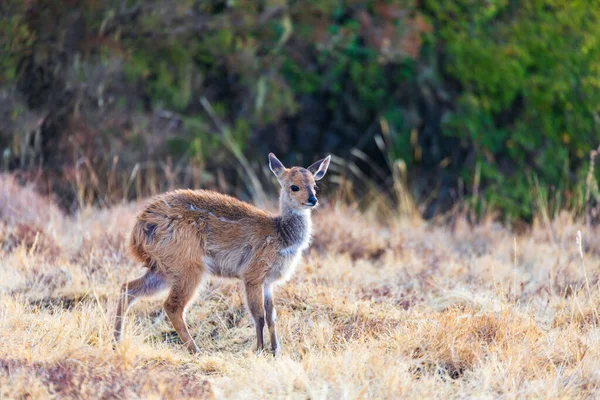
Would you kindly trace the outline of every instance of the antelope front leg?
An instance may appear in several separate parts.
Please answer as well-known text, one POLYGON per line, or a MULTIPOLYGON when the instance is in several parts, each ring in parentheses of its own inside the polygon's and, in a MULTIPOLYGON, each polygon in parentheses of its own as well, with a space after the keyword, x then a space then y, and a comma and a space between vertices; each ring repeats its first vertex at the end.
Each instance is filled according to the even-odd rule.
POLYGON ((277 356, 280 352, 280 348, 277 336, 275 323, 276 317, 276 312, 274 307, 274 303, 272 290, 272 286, 270 285, 264 287, 264 302, 266 318, 266 322, 269 330, 270 336, 271 348, 274 356, 277 356))
POLYGON ((263 331, 265 323, 265 313, 263 295, 263 288, 261 284, 251 284, 246 281, 245 288, 248 307, 253 318, 256 329, 257 339, 257 354, 260 354, 264 350, 263 331))

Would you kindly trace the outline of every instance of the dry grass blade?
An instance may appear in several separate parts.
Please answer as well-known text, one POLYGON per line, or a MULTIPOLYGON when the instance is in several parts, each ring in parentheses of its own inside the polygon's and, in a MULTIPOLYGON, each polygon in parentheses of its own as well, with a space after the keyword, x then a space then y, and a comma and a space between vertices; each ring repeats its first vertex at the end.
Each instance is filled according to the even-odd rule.
POLYGON ((241 172, 243 172, 248 178, 250 183, 246 185, 252 194, 252 197, 255 203, 261 207, 264 207, 267 203, 267 196, 258 177, 249 162, 240 149, 236 141, 232 138, 230 130, 218 117, 209 101, 204 96, 200 100, 203 107, 215 125, 219 130, 221 134, 221 139, 225 145, 234 156, 237 161, 242 168, 241 172))

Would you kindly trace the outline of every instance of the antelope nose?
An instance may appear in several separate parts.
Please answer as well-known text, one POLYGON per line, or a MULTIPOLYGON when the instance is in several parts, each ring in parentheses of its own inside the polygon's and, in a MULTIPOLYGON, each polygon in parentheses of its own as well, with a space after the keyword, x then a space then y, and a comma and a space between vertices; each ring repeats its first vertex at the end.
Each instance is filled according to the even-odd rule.
POLYGON ((310 195, 310 197, 308 199, 306 204, 309 206, 315 206, 317 204, 317 200, 315 196, 314 195, 310 195))

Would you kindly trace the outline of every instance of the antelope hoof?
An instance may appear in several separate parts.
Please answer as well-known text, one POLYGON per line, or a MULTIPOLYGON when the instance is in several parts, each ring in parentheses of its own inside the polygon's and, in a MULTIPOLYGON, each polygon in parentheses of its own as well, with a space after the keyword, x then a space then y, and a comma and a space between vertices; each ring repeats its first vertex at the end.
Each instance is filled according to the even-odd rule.
POLYGON ((201 352, 200 351, 199 347, 195 344, 193 346, 189 346, 188 349, 191 355, 197 355, 201 352))
POLYGON ((280 347, 276 347, 278 348, 274 348, 272 349, 273 357, 275 358, 279 358, 281 354, 281 350, 280 347))

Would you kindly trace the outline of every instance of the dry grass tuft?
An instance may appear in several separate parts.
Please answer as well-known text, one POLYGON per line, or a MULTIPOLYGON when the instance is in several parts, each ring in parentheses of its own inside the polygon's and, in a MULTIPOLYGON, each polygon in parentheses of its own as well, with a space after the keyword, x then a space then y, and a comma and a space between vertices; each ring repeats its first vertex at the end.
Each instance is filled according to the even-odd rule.
POLYGON ((85 209, 70 218, 61 214, 50 202, 5 176, 0 178, 0 398, 395 398, 594 398, 600 386, 600 330, 598 317, 600 264, 599 227, 587 227, 565 212, 549 223, 535 224, 528 233, 517 236, 488 220, 475 227, 458 218, 451 229, 392 217, 385 225, 349 206, 338 204, 320 209, 314 216, 316 233, 313 244, 291 281, 276 289, 276 303, 283 356, 254 355, 254 330, 245 310, 240 286, 236 281, 209 279, 187 314, 191 331, 203 351, 198 358, 184 352, 161 307, 162 298, 140 302, 130 311, 123 342, 113 350, 111 329, 119 285, 142 274, 143 269, 126 254, 126 239, 140 204, 125 204, 106 209, 85 209), (578 231, 582 232, 581 252, 575 240, 578 231))
POLYGON ((0 380, 3 384, 0 393, 3 398, 43 398, 50 397, 74 399, 85 398, 145 398, 148 393, 153 393, 155 398, 176 399, 209 399, 215 397, 210 384, 207 380, 197 380, 195 377, 177 373, 167 367, 147 365, 136 371, 122 367, 112 360, 89 359, 85 360, 64 360, 52 362, 35 362, 19 359, 0 359, 0 380))
POLYGON ((351 206, 339 203, 335 205, 333 211, 329 209, 318 212, 315 223, 316 223, 315 236, 312 250, 322 254, 331 253, 348 254, 352 261, 363 259, 375 262, 379 261, 389 252, 399 252, 402 247, 402 239, 384 231, 382 227, 365 218, 355 206, 351 206))
POLYGON ((56 242, 52 237, 45 233, 43 229, 26 223, 17 223, 14 225, 8 225, 2 229, 0 240, 2 243, 2 247, 5 252, 9 253, 21 246, 25 248, 29 253, 41 255, 49 261, 55 260, 62 251, 56 242))
POLYGON ((31 186, 21 187, 13 175, 0 174, 0 221, 10 225, 17 223, 39 225, 46 222, 61 213, 47 198, 40 195, 31 186))
POLYGON ((573 329, 580 333, 587 333, 592 332, 600 327, 599 311, 598 307, 600 304, 600 294, 596 290, 594 298, 591 299, 587 298, 583 290, 579 290, 576 294, 574 290, 570 294, 569 301, 564 301, 565 305, 554 317, 552 324, 552 328, 573 329))
POLYGON ((472 370, 478 364, 492 356, 507 363, 503 358, 512 356, 513 347, 518 343, 535 343, 541 337, 541 331, 532 320, 518 316, 508 310, 498 313, 477 313, 470 309, 459 307, 450 309, 434 315, 429 319, 420 322, 414 327, 416 331, 412 338, 415 342, 405 349, 406 354, 417 362, 416 373, 420 374, 429 372, 446 375, 454 380, 460 378, 466 370, 472 370))

